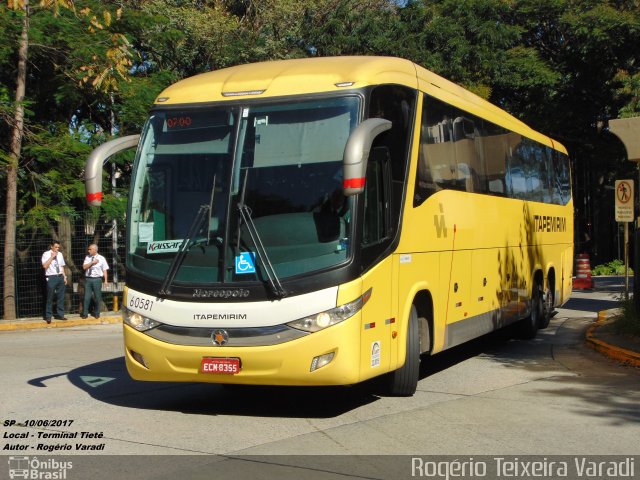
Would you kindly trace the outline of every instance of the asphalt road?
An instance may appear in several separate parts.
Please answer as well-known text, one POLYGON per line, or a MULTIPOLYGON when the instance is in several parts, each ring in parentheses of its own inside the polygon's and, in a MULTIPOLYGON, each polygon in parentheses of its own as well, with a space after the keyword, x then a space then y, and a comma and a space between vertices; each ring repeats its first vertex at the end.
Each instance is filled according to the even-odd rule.
POLYGON ((584 343, 585 328, 595 319, 597 310, 614 306, 615 293, 601 292, 577 293, 553 319, 550 326, 531 341, 513 339, 508 331, 491 335, 423 362, 418 392, 411 398, 390 398, 377 395, 372 385, 338 388, 286 388, 244 387, 229 389, 217 385, 146 383, 131 381, 124 367, 120 325, 107 325, 28 331, 0 332, 0 359, 2 363, 2 388, 0 394, 0 421, 5 455, 61 454, 66 455, 188 455, 211 454, 227 456, 266 455, 583 455, 640 455, 640 370, 619 365, 588 349, 584 343), (91 438, 59 439, 46 436, 55 432, 90 433, 91 438), (13 420, 22 423, 31 420, 53 420, 58 425, 7 426, 13 420), (51 445, 71 445, 70 450, 48 451, 51 445), (30 436, 26 439, 6 438, 25 431, 30 436), (22 451, 6 450, 15 444, 26 448, 22 451), (93 447, 98 450, 77 450, 77 446, 93 447))

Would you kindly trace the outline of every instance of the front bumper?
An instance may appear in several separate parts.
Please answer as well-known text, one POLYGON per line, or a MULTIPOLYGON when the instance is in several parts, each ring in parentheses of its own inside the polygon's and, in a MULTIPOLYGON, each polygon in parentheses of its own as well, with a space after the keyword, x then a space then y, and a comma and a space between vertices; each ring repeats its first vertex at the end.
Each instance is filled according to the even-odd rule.
POLYGON ((127 369, 132 378, 145 381, 196 382, 265 385, 295 385, 299 386, 342 385, 354 384, 360 381, 360 334, 361 313, 357 314, 341 323, 304 337, 276 345, 243 347, 195 346, 178 345, 157 340, 124 324, 125 356, 127 369), (242 369, 236 375, 200 373, 202 357, 236 357, 241 359, 242 369), (331 352, 336 353, 330 363, 314 371, 310 371, 313 358, 331 352), (139 354, 144 360, 144 365, 135 359, 139 354))

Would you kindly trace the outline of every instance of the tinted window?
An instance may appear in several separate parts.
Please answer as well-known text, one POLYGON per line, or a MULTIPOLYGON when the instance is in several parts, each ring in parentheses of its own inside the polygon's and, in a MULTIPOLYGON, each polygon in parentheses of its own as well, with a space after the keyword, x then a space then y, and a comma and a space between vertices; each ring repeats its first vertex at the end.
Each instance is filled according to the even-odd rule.
POLYGON ((418 206, 434 193, 445 188, 477 193, 483 193, 539 202, 566 204, 571 196, 569 157, 537 142, 493 124, 438 100, 425 95, 423 107, 414 202, 414 206, 418 206))
POLYGON ((483 121, 477 117, 431 97, 426 97, 423 106, 418 169, 415 192, 414 206, 419 205, 432 194, 445 188, 463 191, 481 193, 487 191, 486 170, 483 162, 484 156, 482 149, 483 121))

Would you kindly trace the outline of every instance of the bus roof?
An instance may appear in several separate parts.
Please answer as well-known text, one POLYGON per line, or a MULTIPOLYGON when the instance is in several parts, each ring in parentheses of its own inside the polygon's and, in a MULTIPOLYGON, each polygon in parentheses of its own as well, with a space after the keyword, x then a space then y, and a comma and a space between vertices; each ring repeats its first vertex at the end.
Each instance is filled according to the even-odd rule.
POLYGON ((522 122, 498 107, 456 84, 408 60, 392 57, 366 56, 345 56, 341 57, 318 57, 261 62, 230 67, 194 76, 180 81, 166 88, 156 99, 156 105, 169 105, 220 102, 252 98, 266 98, 329 92, 336 92, 378 84, 397 84, 420 90, 428 94, 510 130, 521 134, 566 153, 564 147, 532 129, 522 122))

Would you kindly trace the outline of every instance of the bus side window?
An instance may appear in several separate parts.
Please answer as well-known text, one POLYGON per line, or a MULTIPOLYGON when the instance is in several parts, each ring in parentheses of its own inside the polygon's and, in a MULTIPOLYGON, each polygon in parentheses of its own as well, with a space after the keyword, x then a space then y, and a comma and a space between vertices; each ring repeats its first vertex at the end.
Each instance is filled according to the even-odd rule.
POLYGON ((423 107, 417 171, 414 198, 414 207, 421 205, 431 194, 443 189, 450 189, 475 193, 485 193, 487 189, 485 158, 482 148, 482 121, 477 117, 434 98, 425 95, 423 107))
POLYGON ((546 147, 540 146, 541 158, 541 162, 539 166, 542 191, 542 201, 545 203, 553 203, 552 167, 551 159, 552 157, 552 151, 550 147, 546 147))
POLYGON ((510 151, 507 176, 507 188, 509 189, 510 197, 524 200, 528 199, 526 170, 525 159, 526 152, 521 141, 517 146, 510 151))
POLYGON ((451 106, 425 95, 423 104, 417 170, 413 206, 417 207, 433 194, 441 190, 451 183, 452 173, 456 169, 452 144, 453 133, 451 119, 451 106))
POLYGON ((472 193, 482 193, 484 189, 481 184, 479 178, 479 173, 482 169, 480 153, 477 144, 480 136, 479 129, 481 122, 478 118, 472 115, 458 109, 454 109, 454 114, 456 117, 453 121, 453 128, 454 136, 453 149, 455 160, 455 187, 460 190, 472 193))
POLYGON ((417 97, 417 91, 396 85, 383 85, 374 88, 371 93, 369 114, 369 118, 383 118, 392 122, 392 129, 377 137, 373 146, 383 146, 387 148, 389 158, 390 182, 391 188, 389 200, 392 218, 397 219, 400 215, 401 206, 407 171, 409 150, 417 97))

